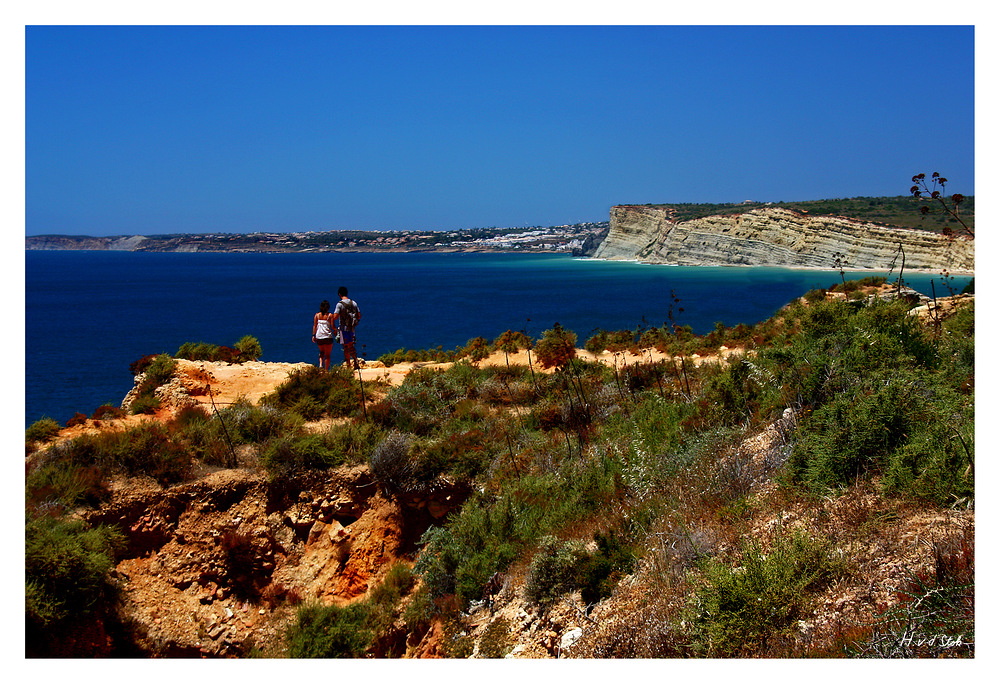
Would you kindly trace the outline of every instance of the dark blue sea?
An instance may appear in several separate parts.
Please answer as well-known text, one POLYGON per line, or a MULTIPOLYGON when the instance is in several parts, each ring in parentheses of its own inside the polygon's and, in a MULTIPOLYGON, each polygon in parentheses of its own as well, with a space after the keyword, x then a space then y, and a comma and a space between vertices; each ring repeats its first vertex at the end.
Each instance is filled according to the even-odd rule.
MULTIPOLYGON (((316 362, 311 336, 312 318, 323 298, 335 303, 337 286, 345 285, 364 313, 358 332, 358 350, 369 360, 398 349, 454 348, 479 335, 491 340, 506 330, 524 330, 534 338, 557 323, 577 333, 580 346, 597 329, 616 330, 666 322, 673 292, 682 300, 674 308, 674 320, 704 334, 718 322, 730 325, 763 321, 789 301, 815 287, 829 287, 840 279, 839 272, 737 267, 678 267, 579 259, 564 255, 405 253, 145 253, 89 251, 25 251, 25 425, 47 415, 63 423, 78 411, 90 415, 101 403, 119 404, 133 384, 128 365, 150 353, 174 353, 185 341, 232 345, 243 335, 254 335, 261 343, 264 361, 316 362)), ((929 295, 932 276, 909 276, 907 284, 929 295)), ((954 278, 953 285, 962 288, 969 278, 954 278)), ((937 294, 945 294, 938 276, 937 294)))

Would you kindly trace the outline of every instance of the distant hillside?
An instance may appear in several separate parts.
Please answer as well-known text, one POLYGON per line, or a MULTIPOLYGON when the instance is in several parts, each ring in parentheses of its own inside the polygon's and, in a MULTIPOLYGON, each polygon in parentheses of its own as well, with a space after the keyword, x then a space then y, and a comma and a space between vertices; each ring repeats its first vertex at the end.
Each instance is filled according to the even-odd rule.
MULTIPOLYGON (((765 207, 784 208, 821 216, 841 216, 886 225, 940 232, 947 222, 958 228, 958 222, 939 211, 925 217, 920 214, 919 207, 922 203, 907 195, 892 197, 860 197, 803 201, 765 203, 751 201, 735 204, 689 203, 647 204, 642 206, 671 209, 673 213, 673 221, 678 222, 711 216, 743 213, 751 209, 765 207)), ((974 196, 966 196, 962 206, 962 219, 974 230, 974 196)))

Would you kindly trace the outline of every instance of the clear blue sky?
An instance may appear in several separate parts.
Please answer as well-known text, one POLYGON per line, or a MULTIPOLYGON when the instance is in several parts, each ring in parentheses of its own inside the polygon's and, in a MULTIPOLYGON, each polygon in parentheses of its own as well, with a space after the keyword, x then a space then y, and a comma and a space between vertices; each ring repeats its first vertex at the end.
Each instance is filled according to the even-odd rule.
POLYGON ((27 235, 51 233, 102 235, 352 229, 439 230, 470 227, 544 225, 607 220, 610 206, 629 203, 777 201, 907 194, 913 173, 938 171, 950 179, 948 191, 974 195, 974 29, 960 26, 618 26, 262 27, 26 26, 25 31, 25 226, 27 235))

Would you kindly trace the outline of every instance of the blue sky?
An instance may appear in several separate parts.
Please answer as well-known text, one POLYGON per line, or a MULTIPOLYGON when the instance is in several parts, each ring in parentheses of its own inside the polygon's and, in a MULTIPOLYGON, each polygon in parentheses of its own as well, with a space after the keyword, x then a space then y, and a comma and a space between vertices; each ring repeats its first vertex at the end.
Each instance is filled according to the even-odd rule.
POLYGON ((778 201, 907 194, 913 173, 939 171, 950 180, 948 191, 975 194, 975 31, 968 26, 29 26, 25 27, 25 230, 27 235, 52 233, 100 235, 353 229, 432 230, 490 226, 531 226, 606 220, 611 205, 631 203, 778 201))

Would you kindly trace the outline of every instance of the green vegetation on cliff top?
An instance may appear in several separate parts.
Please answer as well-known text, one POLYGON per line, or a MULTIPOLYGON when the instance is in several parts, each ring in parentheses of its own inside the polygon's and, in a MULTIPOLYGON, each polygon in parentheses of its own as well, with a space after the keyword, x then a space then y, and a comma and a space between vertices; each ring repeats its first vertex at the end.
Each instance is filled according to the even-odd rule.
MULTIPOLYGON (((940 232, 947 224, 958 225, 957 221, 941 212, 921 215, 919 211, 919 201, 910 196, 890 197, 862 197, 769 203, 751 202, 737 204, 695 203, 646 204, 642 206, 672 209, 675 222, 686 221, 709 216, 737 214, 760 208, 781 208, 804 212, 815 215, 848 217, 884 225, 940 232)), ((975 214, 974 196, 966 196, 962 205, 962 216, 970 228, 974 228, 975 214)))

